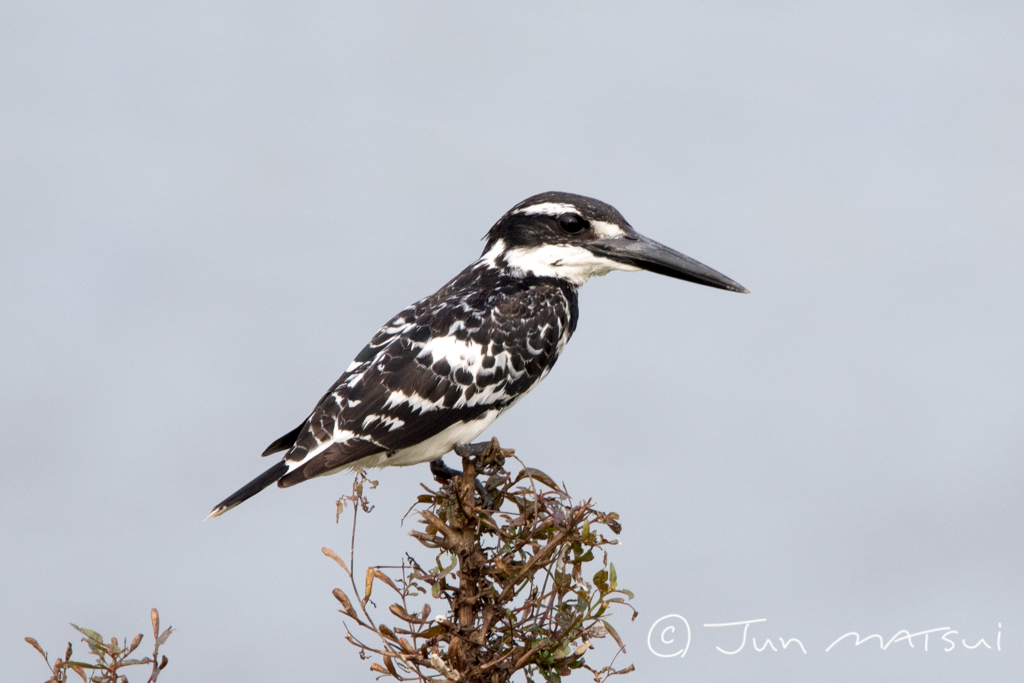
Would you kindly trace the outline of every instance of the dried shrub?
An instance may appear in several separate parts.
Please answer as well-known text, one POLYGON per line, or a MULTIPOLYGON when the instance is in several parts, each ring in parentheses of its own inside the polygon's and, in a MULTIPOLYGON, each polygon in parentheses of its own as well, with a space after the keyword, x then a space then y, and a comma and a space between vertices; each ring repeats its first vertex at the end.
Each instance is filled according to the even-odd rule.
POLYGON ((576 502, 545 473, 524 466, 514 477, 504 468, 506 459, 514 458, 514 450, 502 449, 496 440, 455 450, 462 459, 463 471, 435 490, 426 487, 409 512, 422 528, 409 533, 423 546, 436 552, 432 562, 423 564, 408 554, 399 566, 369 566, 359 587, 353 561, 358 513, 372 510, 363 489, 377 485, 363 474, 356 475, 352 495, 338 500, 338 516, 349 506, 354 514, 348 564, 329 548, 322 549, 349 576, 352 597, 340 589, 333 590, 342 612, 360 628, 353 632, 346 622, 347 641, 356 646, 375 674, 400 681, 495 683, 507 681, 519 670, 530 680, 558 681, 579 668, 589 671, 597 682, 633 670, 632 666, 615 671, 614 660, 625 647, 607 618, 613 604, 629 606, 632 593, 618 586, 614 565, 608 562, 606 548, 617 543, 603 531, 621 532, 617 514, 596 510, 590 500, 576 502), (610 635, 619 647, 610 664, 597 668, 585 660, 592 640, 610 635), (376 604, 370 599, 377 583, 397 597, 387 610, 397 621, 390 626, 375 619, 376 604), (432 604, 443 606, 443 613, 431 619, 432 604), (477 474, 488 477, 481 486, 477 474))
POLYGON ((52 676, 45 683, 67 683, 69 670, 75 673, 86 683, 128 683, 128 679, 121 669, 136 666, 150 666, 148 683, 156 683, 159 674, 168 664, 168 657, 159 655, 159 649, 166 641, 174 629, 168 628, 161 633, 158 612, 155 608, 151 610, 151 621, 155 643, 152 655, 141 659, 130 657, 143 642, 143 635, 139 634, 129 643, 126 637, 120 643, 116 637, 112 637, 109 642, 105 642, 103 636, 95 631, 70 624, 84 636, 83 640, 96 660, 92 662, 72 661, 72 644, 68 643, 64 657, 58 658, 51 666, 48 655, 34 638, 26 637, 25 640, 43 656, 52 676))

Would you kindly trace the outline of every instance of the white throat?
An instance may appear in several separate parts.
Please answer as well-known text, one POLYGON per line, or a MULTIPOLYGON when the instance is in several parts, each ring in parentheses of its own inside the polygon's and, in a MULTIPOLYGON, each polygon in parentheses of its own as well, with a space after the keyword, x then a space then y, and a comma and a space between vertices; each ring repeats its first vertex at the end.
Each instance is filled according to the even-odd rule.
POLYGON ((518 273, 557 278, 568 282, 578 287, 584 284, 593 276, 602 276, 614 270, 634 272, 641 268, 597 256, 583 247, 565 244, 515 248, 506 250, 503 240, 498 240, 488 252, 480 259, 495 268, 497 257, 502 256, 508 267, 518 273))

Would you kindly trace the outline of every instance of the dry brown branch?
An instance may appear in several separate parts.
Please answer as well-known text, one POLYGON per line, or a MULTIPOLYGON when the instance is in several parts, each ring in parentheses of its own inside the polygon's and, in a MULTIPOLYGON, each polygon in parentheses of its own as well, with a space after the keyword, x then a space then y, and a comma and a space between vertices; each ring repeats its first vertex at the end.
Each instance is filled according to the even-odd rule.
POLYGON ((422 527, 409 533, 423 546, 437 553, 432 563, 425 566, 409 555, 399 567, 369 567, 361 593, 353 576, 356 517, 371 508, 364 495, 365 484, 376 485, 360 473, 353 484, 353 494, 338 501, 339 515, 349 505, 354 513, 348 565, 331 550, 323 549, 349 577, 354 600, 339 589, 334 591, 344 614, 375 638, 366 641, 346 627, 348 641, 359 648, 362 658, 377 659, 369 666, 377 675, 399 681, 486 683, 505 683, 520 669, 531 683, 539 678, 552 683, 580 668, 589 671, 597 682, 633 670, 631 666, 616 671, 611 664, 597 669, 584 659, 593 640, 610 634, 623 652, 621 640, 606 619, 615 603, 630 608, 631 592, 618 587, 614 565, 608 562, 606 549, 617 542, 602 535, 599 526, 619 534, 618 515, 595 510, 590 500, 576 502, 544 472, 525 467, 513 477, 503 466, 515 454, 494 441, 458 449, 464 472, 436 490, 427 489, 410 511, 422 527), (393 627, 373 621, 370 595, 381 601, 381 589, 396 595, 387 612, 401 622, 393 627), (443 608, 438 616, 429 620, 432 599, 443 608), (481 491, 477 483, 477 475, 487 477, 481 491))

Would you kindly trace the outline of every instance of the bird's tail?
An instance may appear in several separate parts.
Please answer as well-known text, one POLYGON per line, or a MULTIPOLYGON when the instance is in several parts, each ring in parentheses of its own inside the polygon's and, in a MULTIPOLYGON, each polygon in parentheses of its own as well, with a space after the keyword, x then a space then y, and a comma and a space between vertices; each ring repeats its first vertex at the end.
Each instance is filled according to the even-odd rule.
POLYGON ((288 464, 283 460, 278 462, 217 505, 208 516, 207 519, 219 516, 281 479, 289 470, 288 464))

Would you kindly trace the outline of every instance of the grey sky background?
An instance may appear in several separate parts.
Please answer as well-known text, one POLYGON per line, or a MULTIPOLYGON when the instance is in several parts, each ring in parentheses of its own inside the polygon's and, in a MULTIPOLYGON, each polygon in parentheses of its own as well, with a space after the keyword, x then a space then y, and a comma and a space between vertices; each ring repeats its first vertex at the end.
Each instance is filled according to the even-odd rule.
MULTIPOLYGON (((343 578, 319 548, 347 546, 347 529, 334 524, 334 500, 350 488, 347 474, 264 493, 217 521, 201 521, 212 506, 264 468, 260 450, 300 421, 382 322, 408 303, 430 293, 479 255, 483 233, 511 205, 536 192, 559 188, 615 204, 638 230, 718 269, 753 290, 743 297, 646 274, 611 274, 582 288, 580 328, 544 385, 486 432, 581 495, 623 515, 623 545, 613 556, 622 583, 637 592, 638 621, 618 619, 638 681, 1012 681, 1024 666, 1024 394, 1024 6, 1018 2, 700 3, 184 3, 7 2, 0 10, 0 438, 6 483, 0 500, 0 642, 5 680, 42 680, 42 661, 20 638, 32 634, 56 654, 73 635, 69 620, 120 636, 145 630, 152 605, 175 627, 164 681, 372 680, 344 636, 331 591, 343 578), (740 639, 701 625, 764 618, 750 635, 800 638, 809 652, 723 654, 740 639), (686 616, 694 633, 687 657, 661 660, 647 651, 647 631, 659 616, 686 616), (942 627, 958 630, 952 653, 941 642, 825 648, 847 631, 890 636, 942 627)), ((390 563, 415 546, 397 522, 429 474, 425 466, 381 471, 376 510, 361 524, 358 563, 390 563)))

